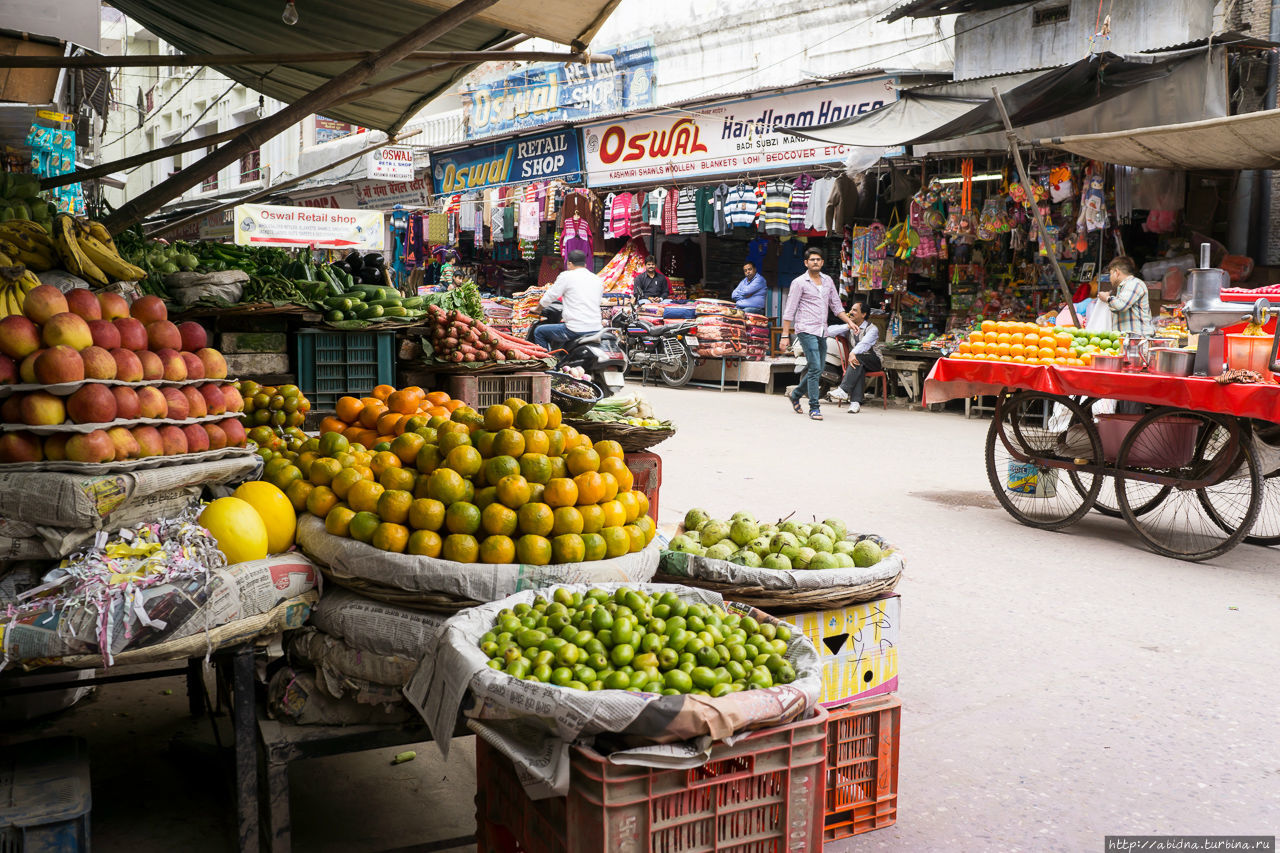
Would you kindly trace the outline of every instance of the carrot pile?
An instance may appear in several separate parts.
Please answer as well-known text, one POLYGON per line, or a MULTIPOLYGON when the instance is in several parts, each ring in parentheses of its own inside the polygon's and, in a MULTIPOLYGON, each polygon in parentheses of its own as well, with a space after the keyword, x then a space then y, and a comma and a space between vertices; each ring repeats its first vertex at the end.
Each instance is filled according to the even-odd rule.
POLYGON ((546 358, 548 351, 530 342, 499 331, 458 311, 444 309, 437 306, 428 306, 427 311, 428 318, 433 324, 429 337, 436 360, 456 363, 498 361, 519 361, 546 358))

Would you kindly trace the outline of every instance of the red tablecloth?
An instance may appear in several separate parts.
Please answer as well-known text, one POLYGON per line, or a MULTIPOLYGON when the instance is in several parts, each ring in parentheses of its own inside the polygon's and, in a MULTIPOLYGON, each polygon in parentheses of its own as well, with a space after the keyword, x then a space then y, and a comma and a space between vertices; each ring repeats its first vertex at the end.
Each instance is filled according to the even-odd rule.
POLYGON ((1280 384, 1221 384, 1207 378, 1112 372, 1083 368, 943 358, 937 361, 925 382, 924 402, 932 404, 979 395, 994 395, 1006 388, 1038 391, 1061 396, 1084 396, 1117 399, 1280 422, 1280 384))

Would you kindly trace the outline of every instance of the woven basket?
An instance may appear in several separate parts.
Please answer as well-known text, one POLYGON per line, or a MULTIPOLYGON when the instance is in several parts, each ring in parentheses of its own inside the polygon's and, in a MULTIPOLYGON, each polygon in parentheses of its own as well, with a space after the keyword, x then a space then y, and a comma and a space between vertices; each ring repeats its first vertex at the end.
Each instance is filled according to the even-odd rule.
POLYGON ((660 571, 654 577, 653 582, 680 584, 711 590, 720 593, 726 600, 748 604, 771 613, 785 613, 838 608, 878 598, 893 590, 902 576, 901 572, 889 578, 872 581, 856 586, 845 586, 820 589, 786 590, 768 589, 758 586, 744 586, 679 575, 671 575, 660 571))
POLYGON ((625 452, 641 452, 666 440, 676 434, 676 429, 655 429, 624 424, 608 423, 572 418, 564 418, 565 422, 595 441, 604 440, 616 440, 625 452))
POLYGON ((442 592, 409 591, 363 579, 336 574, 330 568, 322 567, 321 571, 325 578, 338 585, 368 598, 418 611, 451 614, 479 605, 483 602, 460 598, 442 592))

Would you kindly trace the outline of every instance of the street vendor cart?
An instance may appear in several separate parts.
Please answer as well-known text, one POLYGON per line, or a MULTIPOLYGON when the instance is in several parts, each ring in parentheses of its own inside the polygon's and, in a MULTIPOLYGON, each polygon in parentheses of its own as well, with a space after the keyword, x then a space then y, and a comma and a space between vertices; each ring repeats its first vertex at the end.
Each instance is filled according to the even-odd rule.
POLYGON ((925 398, 929 404, 978 395, 997 395, 997 404, 984 449, 988 477, 998 501, 1014 518, 1030 526, 1052 530, 1070 526, 1092 510, 1123 518, 1147 547, 1160 554, 1187 560, 1206 560, 1227 552, 1242 540, 1261 545, 1280 545, 1280 384, 1232 384, 1205 377, 1113 372, 1084 368, 943 358, 926 379, 925 398), (1093 414, 1094 403, 1102 398, 1149 404, 1144 414, 1093 414))

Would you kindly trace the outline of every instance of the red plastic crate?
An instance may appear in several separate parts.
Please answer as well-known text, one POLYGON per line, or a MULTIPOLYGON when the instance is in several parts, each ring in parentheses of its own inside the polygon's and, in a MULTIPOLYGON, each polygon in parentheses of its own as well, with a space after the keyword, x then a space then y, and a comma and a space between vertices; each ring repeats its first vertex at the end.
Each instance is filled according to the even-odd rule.
POLYGON ((626 464, 633 476, 633 489, 644 493, 649 502, 649 514, 656 524, 658 517, 658 509, 659 491, 662 479, 661 459, 657 454, 647 451, 641 452, 626 452, 625 457, 626 464))
POLYGON ((809 719, 756 732, 730 747, 720 742, 713 747, 711 761, 688 771, 614 765, 590 748, 575 747, 570 750, 570 792, 567 797, 532 801, 524 794, 511 762, 480 738, 476 738, 477 836, 481 853, 600 853, 623 850, 638 853, 774 853, 816 851, 822 846, 822 792, 827 746, 827 712, 819 707, 809 719))
POLYGON ((824 841, 846 838, 892 825, 896 822, 901 712, 901 703, 894 695, 855 702, 829 711, 827 730, 827 768, 824 841))

